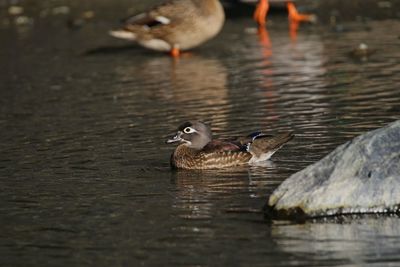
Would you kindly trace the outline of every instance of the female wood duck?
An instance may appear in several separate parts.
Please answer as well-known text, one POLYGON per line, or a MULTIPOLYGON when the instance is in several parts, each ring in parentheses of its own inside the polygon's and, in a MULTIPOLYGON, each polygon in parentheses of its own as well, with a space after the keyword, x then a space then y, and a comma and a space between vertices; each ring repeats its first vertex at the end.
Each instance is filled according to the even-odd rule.
POLYGON ((290 132, 273 136, 267 135, 257 132, 244 137, 240 137, 229 141, 217 140, 213 140, 210 128, 202 122, 198 121, 188 121, 179 126, 176 135, 172 138, 167 140, 166 143, 171 143, 180 142, 180 144, 171 155, 170 163, 173 168, 188 169, 206 169, 223 168, 246 164, 252 164, 268 160, 271 156, 287 142, 295 136, 290 132))
POLYGON ((140 45, 146 48, 158 51, 170 52, 171 56, 175 57, 179 56, 180 51, 190 49, 196 47, 217 35, 222 28, 225 19, 224 10, 219 0, 173 0, 157 6, 145 12, 131 17, 126 20, 122 29, 111 31, 110 34, 114 37, 136 41, 140 45))

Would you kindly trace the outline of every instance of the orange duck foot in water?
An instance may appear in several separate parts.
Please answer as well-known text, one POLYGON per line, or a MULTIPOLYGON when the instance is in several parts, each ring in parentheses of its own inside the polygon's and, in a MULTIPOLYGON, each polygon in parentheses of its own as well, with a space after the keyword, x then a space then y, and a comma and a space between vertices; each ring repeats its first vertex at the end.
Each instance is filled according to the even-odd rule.
POLYGON ((178 48, 173 48, 167 53, 171 58, 175 59, 184 58, 188 58, 193 56, 193 53, 190 51, 183 51, 178 48))
POLYGON ((297 10, 293 2, 287 2, 288 16, 289 20, 292 22, 315 22, 316 18, 317 17, 313 14, 300 14, 297 10))
POLYGON ((176 58, 178 58, 179 57, 181 53, 179 49, 179 48, 178 48, 175 47, 171 49, 170 53, 171 57, 176 58))
MULTIPOLYGON (((315 22, 316 18, 315 15, 311 14, 300 14, 297 10, 293 2, 289 1, 287 3, 287 7, 289 15, 288 16, 290 21, 301 22, 315 22)), ((259 26, 265 26, 266 23, 266 19, 269 8, 269 1, 267 0, 259 0, 253 16, 254 20, 258 23, 259 26)))

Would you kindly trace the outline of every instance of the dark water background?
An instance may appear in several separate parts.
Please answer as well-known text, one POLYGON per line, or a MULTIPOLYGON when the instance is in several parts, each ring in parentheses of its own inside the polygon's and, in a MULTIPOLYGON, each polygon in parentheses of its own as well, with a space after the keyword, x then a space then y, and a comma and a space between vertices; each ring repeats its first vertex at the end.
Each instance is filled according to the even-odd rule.
MULTIPOLYGON (((340 221, 321 221, 302 224, 267 222, 260 211, 272 191, 291 174, 320 159, 338 145, 364 132, 400 118, 400 23, 395 10, 397 1, 376 1, 393 4, 364 12, 377 17, 363 17, 363 8, 347 10, 339 0, 342 9, 333 9, 334 1, 327 1, 320 5, 310 1, 325 23, 301 26, 295 40, 290 38, 286 16, 273 15, 268 27, 270 42, 260 39, 249 16, 228 19, 220 36, 178 60, 112 39, 106 33, 120 17, 131 11, 127 2, 98 1, 95 5, 89 1, 22 1, 28 21, 24 23, 6 13, 10 2, 0 1, 2 16, 0 31, 0 266, 222 266, 400 266, 400 220, 396 217, 368 218, 340 221), (248 167, 226 170, 171 172, 167 161, 173 148, 164 144, 164 140, 184 119, 199 118, 211 123, 216 136, 226 137, 260 129, 273 133, 294 129, 297 137, 275 155, 273 161, 263 167, 248 167), (362 41, 378 51, 365 62, 349 57, 348 53, 362 41), (82 22, 78 19, 88 10, 94 11, 94 18, 82 22), (65 5, 71 8, 67 14, 59 14, 53 9, 65 5)), ((146 4, 142 1, 137 1, 138 9, 146 4)))

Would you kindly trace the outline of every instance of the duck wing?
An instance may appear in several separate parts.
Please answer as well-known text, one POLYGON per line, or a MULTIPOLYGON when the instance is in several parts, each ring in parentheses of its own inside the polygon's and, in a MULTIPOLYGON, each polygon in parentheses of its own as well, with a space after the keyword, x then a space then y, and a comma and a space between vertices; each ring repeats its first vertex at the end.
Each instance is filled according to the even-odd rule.
POLYGON ((231 151, 234 152, 243 151, 242 147, 239 145, 232 142, 220 140, 213 140, 207 144, 202 150, 202 151, 206 153, 223 152, 231 151))
POLYGON ((271 135, 264 134, 261 132, 254 132, 246 136, 237 137, 237 138, 231 140, 231 142, 236 144, 241 147, 246 148, 248 144, 252 143, 255 139, 263 137, 274 137, 271 135))
POLYGON ((126 28, 134 26, 145 26, 151 28, 158 26, 170 24, 170 23, 174 22, 174 23, 180 20, 182 16, 182 12, 184 12, 187 8, 183 1, 178 1, 168 1, 164 3, 154 7, 149 10, 145 12, 134 15, 127 18, 122 21, 126 28))
POLYGON ((255 136, 252 141, 253 142, 248 143, 247 147, 247 151, 251 153, 253 155, 257 157, 261 157, 263 155, 267 153, 273 153, 283 146, 286 143, 291 140, 294 136, 293 132, 286 132, 288 133, 284 133, 273 136, 260 134, 260 135, 255 136))
POLYGON ((264 134, 260 132, 255 132, 245 136, 239 137, 228 141, 222 140, 213 140, 206 145, 202 150, 202 151, 206 153, 219 152, 225 152, 229 151, 234 152, 250 152, 253 156, 259 157, 266 153, 270 152, 274 152, 284 145, 285 143, 289 141, 294 137, 293 132, 289 132, 281 134, 275 135, 276 136, 264 134))

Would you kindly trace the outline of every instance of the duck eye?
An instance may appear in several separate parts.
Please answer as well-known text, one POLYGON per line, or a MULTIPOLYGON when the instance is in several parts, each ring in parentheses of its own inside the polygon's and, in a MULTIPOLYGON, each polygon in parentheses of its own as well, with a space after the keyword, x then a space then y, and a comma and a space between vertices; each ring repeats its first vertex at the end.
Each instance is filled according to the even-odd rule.
POLYGON ((192 133, 196 131, 194 129, 190 127, 186 127, 183 131, 186 133, 192 133))

